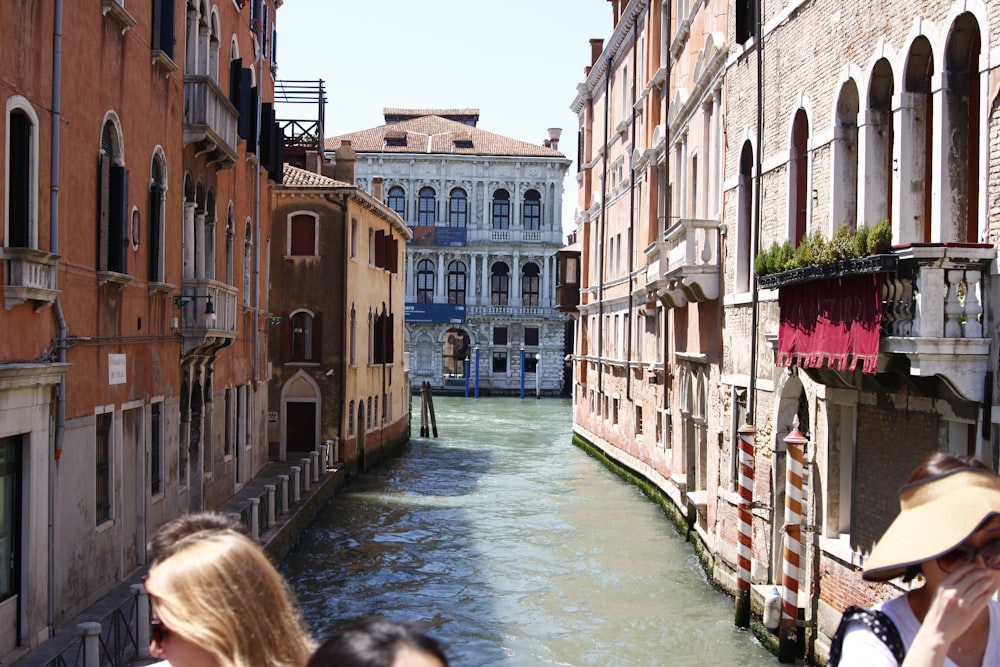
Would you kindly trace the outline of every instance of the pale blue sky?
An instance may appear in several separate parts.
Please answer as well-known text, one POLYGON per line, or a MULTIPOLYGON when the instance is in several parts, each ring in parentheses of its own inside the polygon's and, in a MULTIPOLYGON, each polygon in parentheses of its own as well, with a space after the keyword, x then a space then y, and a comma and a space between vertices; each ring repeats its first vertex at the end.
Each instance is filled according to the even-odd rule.
POLYGON ((607 0, 397 0, 286 0, 277 13, 277 58, 279 79, 324 79, 327 88, 326 133, 328 137, 383 125, 383 107, 428 108, 480 108, 479 128, 516 139, 541 144, 550 126, 564 129, 559 149, 575 163, 569 169, 563 206, 564 231, 571 231, 576 198, 576 115, 569 109, 590 57, 589 38, 608 38, 612 29, 612 8, 607 0))

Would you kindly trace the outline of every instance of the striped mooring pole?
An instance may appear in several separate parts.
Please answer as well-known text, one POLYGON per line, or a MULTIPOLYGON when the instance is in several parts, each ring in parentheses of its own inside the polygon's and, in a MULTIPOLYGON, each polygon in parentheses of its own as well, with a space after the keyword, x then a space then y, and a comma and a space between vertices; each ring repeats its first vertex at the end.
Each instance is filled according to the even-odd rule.
POLYGON ((799 607, 798 598, 802 549, 801 534, 803 518, 803 469, 804 451, 807 439, 799 430, 796 423, 790 433, 784 440, 787 449, 786 464, 783 569, 782 586, 782 616, 779 634, 779 661, 784 662, 794 661, 798 650, 798 631, 797 624, 799 607))
POLYGON ((750 627, 751 605, 751 573, 752 551, 752 511, 754 480, 754 440, 756 431, 754 425, 744 424, 739 429, 739 456, 738 479, 740 500, 738 509, 739 527, 737 555, 737 590, 735 623, 737 627, 746 628, 750 627))

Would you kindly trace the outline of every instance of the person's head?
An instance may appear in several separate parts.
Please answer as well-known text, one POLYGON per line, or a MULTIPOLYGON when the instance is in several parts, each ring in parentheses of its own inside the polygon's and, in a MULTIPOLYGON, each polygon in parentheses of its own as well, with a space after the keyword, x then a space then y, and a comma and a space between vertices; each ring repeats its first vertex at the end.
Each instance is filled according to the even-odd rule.
POLYGON ((150 538, 147 548, 150 562, 154 564, 164 559, 172 554, 182 539, 200 533, 207 533, 231 531, 245 535, 249 534, 244 524, 237 519, 230 516, 215 512, 196 512, 182 515, 167 521, 159 526, 150 538))
POLYGON ((348 626, 338 631, 318 648, 308 663, 308 667, 448 667, 448 663, 442 648, 437 641, 408 624, 404 624, 381 618, 372 618, 348 626))
POLYGON ((151 604, 153 639, 150 649, 153 656, 167 659, 173 667, 303 667, 309 659, 312 646, 285 582, 258 545, 248 537, 233 531, 202 532, 192 534, 175 543, 172 554, 163 558, 150 569, 145 585, 151 604))
POLYGON ((865 566, 863 577, 871 581, 883 581, 901 576, 908 580, 925 571, 929 563, 946 572, 963 562, 981 559, 985 565, 1000 570, 1000 477, 978 459, 937 452, 924 459, 914 470, 900 492, 901 511, 874 547, 865 566))

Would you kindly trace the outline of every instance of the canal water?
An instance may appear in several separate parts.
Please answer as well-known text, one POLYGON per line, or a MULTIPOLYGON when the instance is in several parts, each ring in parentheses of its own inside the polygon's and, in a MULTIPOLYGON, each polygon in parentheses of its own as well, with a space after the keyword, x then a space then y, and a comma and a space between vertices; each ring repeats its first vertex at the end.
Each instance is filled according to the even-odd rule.
MULTIPOLYGON (((424 624, 430 634, 444 642, 452 667, 494 666, 660 666, 664 665, 773 666, 777 662, 750 633, 734 628, 734 601, 710 586, 693 552, 658 506, 571 443, 571 403, 558 399, 436 397, 438 438, 413 439, 405 454, 382 467, 356 477, 333 499, 282 566, 318 639, 348 622, 376 614, 424 624)), ((413 434, 419 434, 419 403, 414 403, 413 434)))

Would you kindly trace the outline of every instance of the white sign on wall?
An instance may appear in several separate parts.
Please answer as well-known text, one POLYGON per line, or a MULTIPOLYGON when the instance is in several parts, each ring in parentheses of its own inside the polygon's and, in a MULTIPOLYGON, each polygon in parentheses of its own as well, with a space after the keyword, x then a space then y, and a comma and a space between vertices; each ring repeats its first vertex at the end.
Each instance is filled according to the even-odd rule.
POLYGON ((109 385, 126 384, 126 354, 108 354, 109 385))

